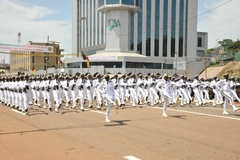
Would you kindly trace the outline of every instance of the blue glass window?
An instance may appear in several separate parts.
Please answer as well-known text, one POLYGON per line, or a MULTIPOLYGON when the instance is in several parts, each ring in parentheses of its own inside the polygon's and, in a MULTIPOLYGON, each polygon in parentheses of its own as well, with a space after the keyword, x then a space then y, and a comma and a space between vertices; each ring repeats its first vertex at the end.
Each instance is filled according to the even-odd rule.
POLYGON ((147 19, 146 30, 146 56, 150 56, 151 50, 151 17, 150 19, 151 15, 151 2, 153 1, 147 1, 147 14, 146 12, 147 16, 146 14, 147 19))
POLYGON ((120 4, 119 0, 106 0, 106 4, 108 5, 109 4, 120 4))
POLYGON ((134 0, 122 0, 122 4, 130 5, 134 5, 134 0))
POLYGON ((104 0, 99 0, 99 7, 104 5, 104 0))
POLYGON ((131 14, 131 31, 130 32, 131 34, 130 37, 131 35, 130 40, 130 50, 134 50, 134 14, 131 14))
MULTIPOLYGON (((138 31, 137 35, 138 37, 137 46, 137 50, 141 55, 142 53, 142 11, 138 12, 138 25, 137 23, 138 28, 137 33, 138 31)), ((142 9, 142 0, 137 0, 137 3, 140 9, 141 11, 142 9)))
POLYGON ((171 28, 171 57, 174 57, 175 55, 175 41, 176 29, 176 25, 175 27, 176 23, 176 0, 172 0, 172 13, 171 28))
POLYGON ((160 21, 159 23, 160 9, 160 1, 158 0, 155 2, 155 45, 154 56, 159 56, 159 25, 160 21))
POLYGON ((179 8, 180 6, 179 15, 180 15, 179 18, 179 48, 178 55, 179 57, 183 57, 183 36, 184 30, 183 26, 184 22, 184 0, 180 0, 180 4, 179 8))
POLYGON ((167 43, 168 27, 168 0, 164 0, 164 11, 163 15, 164 13, 163 18, 163 57, 167 57, 167 43))

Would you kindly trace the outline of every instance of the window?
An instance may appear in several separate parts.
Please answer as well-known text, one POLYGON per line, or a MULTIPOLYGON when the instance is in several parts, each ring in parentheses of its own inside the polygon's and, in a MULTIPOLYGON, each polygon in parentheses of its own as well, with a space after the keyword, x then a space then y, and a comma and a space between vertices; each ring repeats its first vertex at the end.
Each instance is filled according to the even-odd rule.
POLYGON ((104 0, 99 0, 99 7, 104 5, 104 0))
POLYGON ((119 0, 106 0, 106 4, 108 5, 109 4, 119 4, 120 3, 119 0))
MULTIPOLYGON (((34 56, 32 56, 32 63, 34 63, 34 56)), ((32 55, 34 55, 34 52, 32 52, 32 55)))
POLYGON ((141 68, 146 69, 144 68, 149 69, 161 69, 161 63, 152 63, 138 62, 126 62, 126 68, 141 68))
POLYGON ((80 68, 80 62, 76 62, 72 63, 68 63, 67 65, 67 68, 80 68))
MULTIPOLYGON (((90 65, 93 66, 104 66, 104 68, 122 68, 122 62, 90 62, 90 65)), ((83 62, 82 64, 82 68, 87 68, 86 62, 83 62)))
POLYGON ((202 37, 198 37, 198 47, 203 47, 202 42, 202 37))
POLYGON ((134 5, 134 0, 122 0, 122 4, 130 5, 134 5))
POLYGON ((47 57, 44 57, 44 63, 47 63, 47 57))

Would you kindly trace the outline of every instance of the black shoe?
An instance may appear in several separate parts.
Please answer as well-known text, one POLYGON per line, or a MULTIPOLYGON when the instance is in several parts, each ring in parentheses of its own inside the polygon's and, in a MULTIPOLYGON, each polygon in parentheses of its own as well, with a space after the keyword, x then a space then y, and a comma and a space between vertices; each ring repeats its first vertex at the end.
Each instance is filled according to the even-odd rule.
POLYGON ((96 108, 99 110, 101 110, 101 108, 96 108))
POLYGON ((92 108, 92 106, 89 106, 89 108, 92 108))

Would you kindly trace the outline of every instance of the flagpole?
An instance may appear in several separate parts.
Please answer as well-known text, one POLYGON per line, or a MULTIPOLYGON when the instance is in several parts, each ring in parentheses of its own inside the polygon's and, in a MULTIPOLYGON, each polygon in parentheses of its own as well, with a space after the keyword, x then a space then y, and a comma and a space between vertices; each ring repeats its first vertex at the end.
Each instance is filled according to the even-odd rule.
MULTIPOLYGON (((86 20, 85 25, 86 23, 86 54, 88 57, 88 28, 87 17, 81 17, 80 19, 84 21, 86 20)), ((87 65, 88 72, 89 74, 89 65, 87 65)), ((89 62, 88 61, 88 63, 89 63, 89 62)))

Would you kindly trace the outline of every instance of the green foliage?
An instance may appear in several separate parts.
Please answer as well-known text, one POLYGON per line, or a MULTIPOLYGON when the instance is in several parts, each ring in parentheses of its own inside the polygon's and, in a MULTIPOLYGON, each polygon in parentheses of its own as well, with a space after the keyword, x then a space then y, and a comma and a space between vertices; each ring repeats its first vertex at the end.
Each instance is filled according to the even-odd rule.
POLYGON ((222 41, 218 41, 219 44, 224 47, 228 47, 234 43, 233 40, 229 39, 223 39, 222 41))
POLYGON ((215 52, 215 49, 213 48, 211 48, 206 51, 207 54, 211 54, 215 52))
POLYGON ((228 49, 232 51, 240 51, 240 40, 238 39, 235 41, 234 41, 230 39, 223 39, 222 41, 218 41, 219 45, 224 48, 228 49))

